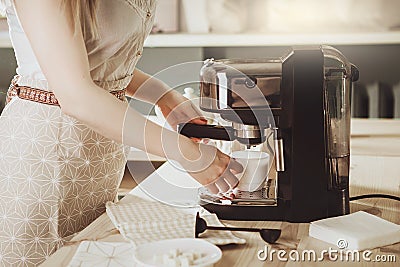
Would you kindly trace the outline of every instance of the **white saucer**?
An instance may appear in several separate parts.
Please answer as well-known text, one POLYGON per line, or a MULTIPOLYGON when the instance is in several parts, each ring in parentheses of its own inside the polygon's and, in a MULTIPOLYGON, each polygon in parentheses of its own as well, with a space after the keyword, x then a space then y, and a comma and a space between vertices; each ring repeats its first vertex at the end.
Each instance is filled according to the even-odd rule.
POLYGON ((157 266, 161 267, 168 265, 163 265, 163 256, 171 252, 172 251, 177 250, 181 253, 192 253, 194 252, 199 253, 202 255, 200 260, 196 261, 196 265, 188 265, 191 267, 210 267, 220 260, 222 256, 222 251, 216 246, 208 242, 201 239, 189 238, 184 238, 180 239, 171 239, 154 242, 138 246, 135 250, 134 257, 138 266, 144 267, 157 266))

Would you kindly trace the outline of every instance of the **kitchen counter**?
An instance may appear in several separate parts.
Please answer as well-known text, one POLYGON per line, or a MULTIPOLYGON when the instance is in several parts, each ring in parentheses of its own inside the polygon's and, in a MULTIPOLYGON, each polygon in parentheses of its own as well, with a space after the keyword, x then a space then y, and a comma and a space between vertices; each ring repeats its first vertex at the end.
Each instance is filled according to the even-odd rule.
MULTIPOLYGON (((266 262, 260 261, 257 257, 258 251, 264 249, 266 244, 261 239, 257 233, 235 233, 238 237, 246 239, 247 243, 244 245, 230 245, 222 246, 223 255, 221 260, 215 267, 235 266, 239 267, 246 266, 265 266, 266 263, 269 266, 345 266, 376 266, 391 266, 396 267, 400 258, 400 243, 382 248, 374 249, 371 257, 378 255, 395 256, 397 262, 377 263, 368 262, 353 263, 333 262, 326 260, 319 262, 279 262, 276 258, 271 262, 266 262)), ((48 259, 42 266, 44 267, 67 266, 74 254, 80 241, 89 240, 116 242, 124 242, 123 238, 114 227, 109 218, 104 214, 80 233, 68 244, 59 250, 48 259)), ((296 250, 300 251, 307 249, 321 250, 320 242, 307 236, 309 224, 305 223, 265 222, 256 221, 254 222, 222 221, 226 226, 249 227, 263 227, 278 228, 282 229, 282 234, 277 244, 271 247, 276 250, 284 249, 285 251, 296 250)), ((359 210, 365 210, 379 216, 383 210, 366 206, 352 205, 352 211, 359 210)), ((143 196, 143 192, 138 188, 136 188, 130 193, 137 196, 143 196)), ((161 169, 164 168, 170 170, 165 164, 161 169)), ((399 216, 399 212, 391 216, 399 216)), ((147 178, 152 180, 152 177, 147 178)))
MULTIPOLYGON (((223 254, 221 261, 214 266, 219 267, 224 267, 229 266, 233 267, 254 266, 280 266, 373 266, 396 267, 400 258, 400 243, 373 250, 373 255, 383 255, 390 256, 395 255, 397 262, 376 263, 370 262, 351 263, 333 262, 326 260, 319 262, 279 262, 276 258, 271 262, 267 261, 265 262, 258 260, 257 255, 258 251, 263 249, 266 244, 257 233, 235 233, 236 236, 246 239, 247 243, 244 245, 227 245, 221 247, 223 254)), ((276 222, 262 222, 258 221, 250 222, 228 221, 222 221, 226 226, 268 228, 278 228, 282 229, 282 233, 278 243, 271 247, 277 250, 283 249, 287 251, 296 250, 301 251, 307 249, 321 250, 321 242, 307 236, 309 224, 304 223, 298 224, 294 223, 276 222)), ((74 254, 80 241, 89 240, 116 242, 123 242, 124 240, 112 224, 109 218, 104 214, 75 237, 70 244, 68 244, 59 250, 49 258, 41 267, 67 266, 74 254)), ((365 210, 378 216, 381 210, 364 206, 352 205, 353 211, 358 210, 365 210)), ((399 213, 392 215, 399 217, 399 213)))
MULTIPOLYGON (((388 194, 400 196, 400 120, 386 119, 352 119, 351 132, 350 185, 350 196, 365 194, 378 193, 388 194)), ((361 203, 381 210, 383 217, 400 225, 400 202, 396 201, 380 199, 359 200, 357 203, 361 203), (392 214, 390 211, 396 211, 392 214)))
MULTIPOLYGON (((370 193, 386 193, 399 195, 400 181, 400 130, 400 120, 352 120, 353 133, 351 140, 352 158, 351 156, 352 165, 350 182, 351 188, 351 195, 370 193), (387 151, 387 146, 378 144, 391 144, 391 148, 387 151)), ((400 243, 382 248, 374 249, 371 257, 377 255, 389 256, 394 255, 397 262, 337 262, 326 260, 319 262, 281 262, 276 259, 272 262, 262 262, 257 257, 257 253, 264 248, 265 244, 256 233, 237 233, 238 236, 247 240, 246 245, 228 245, 222 247, 223 257, 216 267, 230 266, 279 266, 397 266, 400 259, 400 243)), ((278 244, 272 246, 275 250, 283 249, 287 251, 294 250, 301 251, 305 249, 315 249, 317 252, 321 242, 308 237, 308 223, 267 222, 255 221, 251 222, 229 221, 223 221, 224 224, 231 226, 262 227, 282 228, 282 234, 278 244)), ((116 241, 123 241, 122 237, 114 227, 105 213, 89 226, 73 238, 71 242, 52 255, 42 266, 67 266, 80 241, 87 240, 116 241)), ((351 211, 364 210, 400 225, 400 203, 396 201, 381 199, 359 201, 351 204, 351 211)), ((176 176, 171 165, 165 164, 155 173, 149 176, 140 186, 133 189, 130 194, 147 198, 146 190, 158 190, 153 187, 161 174, 165 179, 179 179, 176 177, 182 177, 182 173, 176 176)), ((195 195, 196 191, 187 190, 182 193, 172 192, 164 187, 160 187, 160 198, 181 198, 182 201, 195 195)))

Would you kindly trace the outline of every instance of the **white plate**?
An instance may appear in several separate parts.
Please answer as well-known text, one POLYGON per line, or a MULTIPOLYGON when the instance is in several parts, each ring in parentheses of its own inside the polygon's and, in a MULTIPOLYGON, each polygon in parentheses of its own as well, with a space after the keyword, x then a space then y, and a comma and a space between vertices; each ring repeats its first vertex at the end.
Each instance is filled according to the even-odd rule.
POLYGON ((166 265, 163 265, 163 255, 171 252, 171 250, 177 250, 182 253, 191 253, 195 252, 200 253, 203 255, 200 263, 198 263, 195 265, 190 265, 190 267, 205 267, 212 266, 221 259, 222 253, 220 249, 216 246, 206 241, 200 239, 190 238, 183 238, 181 239, 171 239, 154 242, 138 246, 135 250, 134 255, 137 265, 143 267, 157 266, 161 267, 166 265))

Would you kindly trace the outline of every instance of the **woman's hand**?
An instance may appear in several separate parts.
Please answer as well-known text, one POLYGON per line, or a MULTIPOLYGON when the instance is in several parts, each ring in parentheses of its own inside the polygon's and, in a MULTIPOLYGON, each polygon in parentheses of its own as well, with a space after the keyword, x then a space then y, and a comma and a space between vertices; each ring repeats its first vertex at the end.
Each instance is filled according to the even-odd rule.
MULTIPOLYGON (((195 159, 186 157, 187 161, 185 159, 184 167, 192 177, 200 183, 208 188, 211 193, 226 192, 234 188, 238 185, 239 181, 235 175, 243 171, 242 165, 236 161, 220 151, 215 147, 203 144, 198 144, 199 157, 195 159)), ((164 116, 173 129, 176 129, 178 124, 190 122, 200 124, 207 124, 207 120, 202 115, 201 111, 194 105, 192 101, 186 98, 176 91, 170 89, 157 103, 164 116)), ((193 150, 187 151, 190 154, 195 155, 197 151, 193 150)), ((193 140, 198 141, 198 139, 193 140)))
POLYGON ((202 144, 198 144, 202 147, 200 149, 202 153, 201 157, 208 163, 208 166, 204 168, 197 171, 195 170, 190 170, 188 171, 191 176, 199 182, 208 188, 209 191, 214 194, 221 192, 223 193, 235 188, 238 185, 239 181, 235 175, 242 172, 243 168, 241 164, 236 161, 220 151, 216 148, 212 146, 202 144))
POLYGON ((201 112, 193 103, 193 102, 186 98, 178 92, 174 90, 170 90, 158 100, 157 104, 166 119, 168 123, 172 128, 176 130, 179 123, 185 123, 190 122, 198 124, 207 124, 207 120, 203 116, 201 112))

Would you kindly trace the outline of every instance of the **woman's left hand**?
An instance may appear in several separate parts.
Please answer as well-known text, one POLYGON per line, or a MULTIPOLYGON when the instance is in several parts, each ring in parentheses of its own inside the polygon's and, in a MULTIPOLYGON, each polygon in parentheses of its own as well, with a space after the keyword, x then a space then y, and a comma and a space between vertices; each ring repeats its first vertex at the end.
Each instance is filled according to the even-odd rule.
POLYGON ((199 109, 194 105, 192 101, 188 99, 175 90, 171 90, 161 97, 157 103, 157 104, 164 116, 168 123, 172 128, 176 130, 179 123, 187 123, 189 122, 199 124, 207 124, 207 121, 204 117, 199 109))

